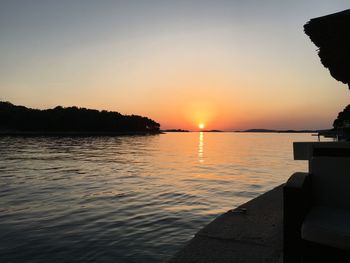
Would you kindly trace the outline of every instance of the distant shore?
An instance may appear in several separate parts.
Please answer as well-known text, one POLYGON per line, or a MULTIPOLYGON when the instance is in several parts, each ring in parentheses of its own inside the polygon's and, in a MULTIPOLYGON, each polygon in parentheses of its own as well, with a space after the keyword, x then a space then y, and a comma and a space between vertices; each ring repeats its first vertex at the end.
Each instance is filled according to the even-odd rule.
POLYGON ((80 132, 82 131, 76 132, 58 132, 60 131, 55 132, 25 131, 0 131, 0 137, 11 136, 35 137, 45 136, 50 137, 83 137, 104 136, 123 136, 154 135, 161 134, 164 132, 147 132, 139 131, 111 132, 80 132))
MULTIPOLYGON (((225 132, 221 130, 206 130, 194 131, 182 129, 167 129, 165 130, 161 130, 161 131, 166 133, 169 132, 181 132, 179 133, 184 132, 225 132)), ((229 132, 233 132, 231 131, 226 131, 229 132)))
POLYGON ((75 106, 69 107, 56 106, 55 108, 42 110, 29 108, 19 105, 15 105, 9 102, 0 101, 0 135, 5 136, 106 136, 129 135, 135 135, 160 134, 160 124, 147 117, 136 115, 124 115, 117 112, 83 108, 79 108, 75 106))
POLYGON ((189 130, 179 129, 165 129, 167 130, 163 130, 161 131, 166 133, 167 132, 191 132, 189 130))
POLYGON ((264 129, 247 129, 249 130, 234 131, 237 132, 245 132, 250 133, 248 132, 261 133, 317 133, 327 131, 329 130, 324 129, 326 130, 282 130, 264 129))
POLYGON ((331 131, 330 129, 318 130, 283 130, 263 129, 256 129, 238 130, 234 131, 214 130, 205 130, 195 131, 179 129, 172 129, 168 130, 160 130, 165 133, 172 132, 212 132, 217 133, 215 132, 234 133, 326 133, 331 131))

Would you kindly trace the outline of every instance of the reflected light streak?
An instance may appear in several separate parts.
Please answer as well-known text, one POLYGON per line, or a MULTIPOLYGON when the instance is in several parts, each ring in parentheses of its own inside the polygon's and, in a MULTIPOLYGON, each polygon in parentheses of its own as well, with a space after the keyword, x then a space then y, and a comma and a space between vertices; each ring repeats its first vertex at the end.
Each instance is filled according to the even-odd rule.
POLYGON ((204 132, 199 132, 199 136, 198 153, 198 159, 200 163, 203 163, 204 161, 204 132))

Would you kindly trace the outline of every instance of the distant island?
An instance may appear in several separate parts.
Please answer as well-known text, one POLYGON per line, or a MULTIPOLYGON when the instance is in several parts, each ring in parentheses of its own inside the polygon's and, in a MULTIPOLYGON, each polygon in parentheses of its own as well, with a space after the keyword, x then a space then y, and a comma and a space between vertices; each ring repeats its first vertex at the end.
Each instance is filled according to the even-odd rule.
POLYGON ((268 133, 317 133, 325 130, 283 130, 265 129, 246 129, 248 130, 235 131, 238 132, 245 132, 268 133))
POLYGON ((203 132, 224 132, 222 130, 218 130, 214 129, 215 130, 203 130, 203 132))
MULTIPOLYGON (((193 131, 181 129, 168 129, 166 130, 162 130, 162 132, 191 132, 193 131)), ((199 132, 224 132, 221 130, 202 130, 199 132)))
POLYGON ((179 129, 165 129, 167 130, 162 130, 162 132, 191 132, 189 130, 179 129))
POLYGON ((146 117, 135 115, 123 115, 117 112, 102 110, 102 111, 91 109, 74 107, 66 107, 58 106, 52 109, 41 110, 28 108, 24 106, 13 105, 12 103, 0 101, 0 135, 65 135, 102 135, 135 134, 155 134, 160 133, 160 124, 146 117))
POLYGON ((250 129, 238 131, 235 132, 239 132, 272 133, 316 133, 322 136, 329 137, 344 136, 348 138, 350 133, 350 105, 347 105, 344 109, 343 111, 339 112, 337 117, 334 121, 333 124, 333 128, 320 130, 285 130, 263 129, 250 129))

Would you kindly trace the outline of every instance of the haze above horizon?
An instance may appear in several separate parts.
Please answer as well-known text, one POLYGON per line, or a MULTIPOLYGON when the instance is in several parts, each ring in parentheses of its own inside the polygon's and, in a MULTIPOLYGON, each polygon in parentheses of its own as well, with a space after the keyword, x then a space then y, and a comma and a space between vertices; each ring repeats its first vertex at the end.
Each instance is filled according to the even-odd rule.
POLYGON ((337 115, 348 103, 350 94, 347 86, 333 79, 321 64, 317 54, 317 49, 303 32, 303 26, 309 19, 350 8, 346 0, 278 1, 192 1, 82 1, 45 1, 41 0, 25 1, 13 0, 0 2, 0 99, 24 106, 43 109, 59 105, 84 107, 117 111, 123 114, 136 114, 146 116, 160 123, 163 129, 176 128, 196 130, 201 123, 205 129, 240 130, 258 127, 267 127, 271 129, 321 129, 330 127, 337 115))

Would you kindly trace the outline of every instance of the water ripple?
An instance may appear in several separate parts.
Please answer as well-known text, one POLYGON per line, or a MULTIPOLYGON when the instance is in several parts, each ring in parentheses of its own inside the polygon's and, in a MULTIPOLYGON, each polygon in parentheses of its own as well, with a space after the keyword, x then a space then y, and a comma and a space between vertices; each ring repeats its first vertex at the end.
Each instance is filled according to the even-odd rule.
POLYGON ((203 226, 219 214, 233 208, 284 181, 294 171, 307 169, 305 164, 292 161, 292 140, 303 141, 312 139, 310 135, 300 134, 187 133, 183 134, 166 134, 155 136, 141 136, 70 138, 50 137, 23 138, 0 137, 0 262, 163 262, 173 254, 203 226))

